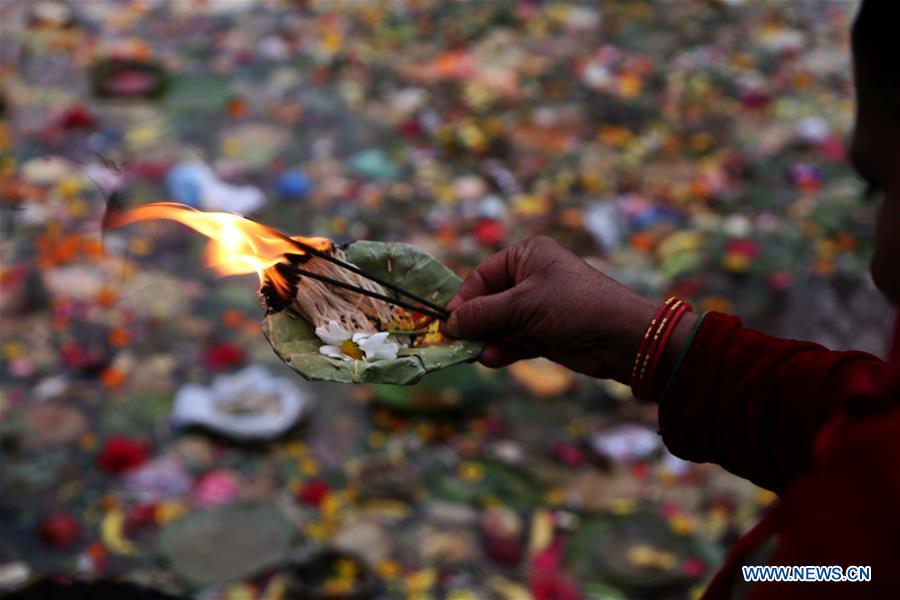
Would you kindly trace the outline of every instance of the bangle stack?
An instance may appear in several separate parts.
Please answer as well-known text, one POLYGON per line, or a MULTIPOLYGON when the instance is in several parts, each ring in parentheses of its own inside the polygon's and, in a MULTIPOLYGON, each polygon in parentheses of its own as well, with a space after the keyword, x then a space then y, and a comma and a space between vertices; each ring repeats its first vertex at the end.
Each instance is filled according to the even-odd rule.
POLYGON ((631 380, 631 387, 633 395, 639 399, 646 399, 652 392, 657 370, 666 345, 678 322, 685 312, 692 310, 691 305, 675 297, 669 297, 654 316, 649 325, 642 340, 633 365, 631 380))

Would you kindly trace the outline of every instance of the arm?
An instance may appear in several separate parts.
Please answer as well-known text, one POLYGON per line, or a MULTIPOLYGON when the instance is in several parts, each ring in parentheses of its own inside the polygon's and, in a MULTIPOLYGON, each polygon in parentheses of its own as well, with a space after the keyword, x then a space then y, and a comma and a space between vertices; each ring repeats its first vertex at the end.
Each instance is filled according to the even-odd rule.
POLYGON ((697 462, 715 462, 763 487, 778 491, 809 467, 813 439, 823 424, 842 407, 851 381, 856 377, 871 375, 885 366, 884 362, 867 353, 830 351, 814 343, 777 338, 743 327, 737 317, 710 312, 704 319, 664 395, 658 389, 660 429, 666 444, 677 456, 697 462))
MULTIPOLYGON (((687 345, 699 316, 688 313, 679 323, 665 349, 657 380, 663 388, 673 371, 672 383, 661 403, 660 422, 665 442, 675 454, 696 461, 712 461, 763 486, 778 489, 807 467, 812 437, 845 397, 847 381, 857 373, 881 368, 885 363, 861 352, 831 352, 815 344, 774 338, 741 327, 739 318, 713 313, 705 317, 676 372, 675 365, 687 345)), ((611 378, 626 383, 643 334, 658 306, 607 277, 547 237, 532 238, 490 257, 470 274, 448 306, 453 312, 443 331, 452 337, 488 340, 480 359, 486 366, 499 367, 528 357, 543 356, 590 376, 611 378)), ((653 396, 658 398, 663 390, 658 388, 653 396)))

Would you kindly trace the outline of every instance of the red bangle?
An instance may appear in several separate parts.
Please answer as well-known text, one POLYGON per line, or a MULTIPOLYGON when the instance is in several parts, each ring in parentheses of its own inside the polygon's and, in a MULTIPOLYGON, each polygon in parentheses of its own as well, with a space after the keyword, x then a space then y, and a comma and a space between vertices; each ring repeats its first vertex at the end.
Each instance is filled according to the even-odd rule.
POLYGON ((662 317, 668 310, 669 306, 676 299, 670 296, 663 304, 654 315, 642 339, 634 361, 631 377, 631 386, 633 394, 636 394, 639 381, 638 378, 639 369, 644 361, 644 355, 648 348, 651 338, 655 331, 662 317))
POLYGON ((642 391, 645 386, 646 377, 649 373, 649 370, 660 341, 665 332, 672 317, 680 306, 684 303, 681 299, 673 298, 674 301, 669 305, 667 311, 660 320, 650 340, 638 372, 635 398, 642 398, 642 391))
POLYGON ((643 388, 641 391, 643 397, 649 398, 652 393, 657 371, 659 365, 667 343, 678 323, 684 314, 692 309, 688 303, 683 302, 674 312, 669 319, 665 330, 654 352, 650 368, 645 377, 643 383, 643 388))

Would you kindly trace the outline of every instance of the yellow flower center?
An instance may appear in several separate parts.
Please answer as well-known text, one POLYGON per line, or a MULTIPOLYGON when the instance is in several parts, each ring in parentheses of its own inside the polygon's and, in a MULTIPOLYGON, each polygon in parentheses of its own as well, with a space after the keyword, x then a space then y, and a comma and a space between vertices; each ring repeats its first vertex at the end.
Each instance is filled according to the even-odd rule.
POLYGON ((349 559, 344 558, 337 561, 335 568, 336 574, 338 578, 346 580, 352 580, 358 575, 358 568, 355 562, 349 559))
POLYGON ((665 571, 670 571, 676 567, 677 563, 677 557, 670 552, 659 550, 647 545, 637 545, 632 547, 628 550, 627 557, 630 563, 636 566, 654 568, 665 571))
POLYGON ((357 360, 361 360, 364 358, 364 354, 359 345, 349 339, 342 342, 341 347, 341 352, 346 355, 352 358, 357 360))
POLYGON ((473 462, 468 462, 461 464, 458 470, 458 474, 466 483, 475 483, 483 479, 485 472, 483 465, 473 462))

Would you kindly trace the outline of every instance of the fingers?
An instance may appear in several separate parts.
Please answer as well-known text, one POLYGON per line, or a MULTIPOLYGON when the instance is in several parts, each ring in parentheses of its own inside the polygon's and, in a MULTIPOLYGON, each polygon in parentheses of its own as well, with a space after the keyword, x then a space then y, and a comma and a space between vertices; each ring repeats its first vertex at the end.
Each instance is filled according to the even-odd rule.
POLYGON ((457 306, 463 301, 490 294, 500 292, 515 285, 514 274, 509 268, 514 258, 514 247, 503 250, 491 256, 472 271, 462 284, 455 297, 448 306, 451 311, 456 307, 452 305, 455 299, 457 306))
POLYGON ((536 236, 494 254, 473 270, 447 305, 447 309, 452 313, 450 319, 441 326, 442 332, 451 337, 467 339, 486 339, 502 335, 510 330, 514 313, 515 305, 504 306, 513 296, 510 292, 527 277, 521 274, 523 270, 527 271, 527 257, 530 249, 546 253, 559 245, 551 239, 541 236, 536 236))
POLYGON ((538 352, 532 348, 523 344, 513 341, 504 341, 500 342, 487 344, 482 351, 478 361, 484 365, 491 368, 501 368, 520 360, 532 358, 539 356, 538 352))
POLYGON ((528 256, 538 255, 547 258, 560 255, 560 253, 572 255, 551 238, 546 236, 534 236, 501 251, 488 258, 472 271, 463 283, 455 296, 448 304, 447 308, 452 311, 465 301, 481 296, 498 293, 514 286, 528 276, 528 271, 534 267, 528 256))
POLYGON ((515 288, 510 288, 499 293, 479 296, 457 305, 447 321, 443 324, 442 329, 446 334, 453 338, 474 340, 500 337, 508 333, 515 328, 515 315, 520 313, 513 302, 518 294, 515 288))
MULTIPOLYGON (((491 256, 472 271, 466 278, 455 295, 448 303, 446 307, 452 314, 460 306, 467 301, 506 290, 515 284, 507 269, 511 249, 507 248, 491 256)), ((452 337, 459 337, 455 320, 452 331, 449 322, 443 322, 440 327, 443 333, 452 337)))

